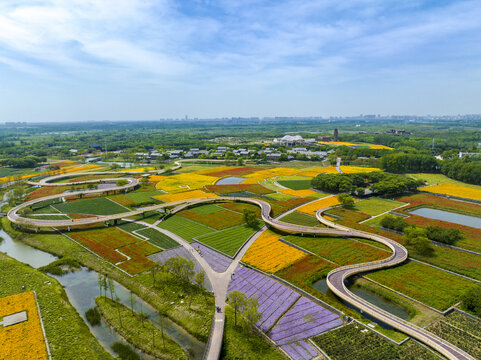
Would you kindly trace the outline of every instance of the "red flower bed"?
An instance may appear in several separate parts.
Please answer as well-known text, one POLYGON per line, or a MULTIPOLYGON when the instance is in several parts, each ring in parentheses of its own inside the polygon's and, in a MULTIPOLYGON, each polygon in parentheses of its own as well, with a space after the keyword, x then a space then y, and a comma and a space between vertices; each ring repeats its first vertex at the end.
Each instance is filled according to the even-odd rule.
POLYGON ((40 198, 47 196, 59 194, 63 193, 65 191, 70 189, 70 186, 49 186, 47 187, 42 187, 35 190, 28 195, 25 200, 28 201, 40 198))
POLYGON ((138 241, 138 239, 127 233, 116 228, 103 228, 101 229, 95 229, 87 231, 69 233, 68 235, 75 240, 107 260, 115 264, 115 263, 126 260, 124 256, 116 251, 115 249, 138 241))
POLYGON ((233 185, 209 185, 205 186, 206 191, 215 193, 220 194, 224 194, 243 191, 258 194, 268 194, 274 192, 271 190, 266 188, 259 184, 237 184, 233 185))
POLYGON ((302 283, 306 285, 311 285, 311 283, 319 279, 322 275, 327 274, 327 272, 338 266, 325 260, 321 258, 312 255, 308 255, 301 260, 275 274, 282 278, 291 282, 299 284, 302 283))
POLYGON ((209 173, 204 174, 204 175, 217 177, 236 176, 240 176, 250 174, 256 171, 263 170, 262 168, 250 167, 246 166, 244 167, 238 167, 221 171, 220 171, 209 173))

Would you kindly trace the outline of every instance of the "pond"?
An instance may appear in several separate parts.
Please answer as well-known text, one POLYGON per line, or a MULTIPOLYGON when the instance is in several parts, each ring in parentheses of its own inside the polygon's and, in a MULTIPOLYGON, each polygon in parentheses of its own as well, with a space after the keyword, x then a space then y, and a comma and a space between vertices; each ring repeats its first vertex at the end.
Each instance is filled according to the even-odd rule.
MULTIPOLYGON (((54 276, 64 287, 71 304, 75 307, 77 311, 87 324, 94 335, 97 339, 105 348, 111 352, 110 347, 114 342, 119 341, 124 342, 116 332, 112 330, 102 321, 101 325, 93 327, 88 323, 85 317, 85 312, 90 308, 95 306, 95 298, 99 295, 98 276, 97 272, 84 268, 61 276, 54 276)), ((179 326, 167 318, 163 318, 164 328, 164 332, 177 342, 182 347, 196 359, 202 359, 205 344, 196 339, 179 326)), ((160 327, 159 318, 156 311, 148 304, 135 295, 133 295, 134 301, 134 311, 140 312, 142 311, 147 315, 149 319, 160 327)), ((114 282, 115 287, 115 291, 119 298, 121 303, 130 308, 130 292, 120 284, 114 282)))
POLYGON ((481 229, 481 218, 479 217, 465 215, 447 211, 429 208, 419 208, 410 212, 410 213, 427 218, 439 220, 453 223, 481 229))
MULTIPOLYGON (((364 288, 349 283, 347 286, 352 293, 378 307, 396 316, 405 320, 409 319, 409 312, 403 307, 393 302, 392 302, 381 296, 364 288)), ((312 286, 317 290, 326 295, 328 288, 327 284, 326 279, 322 279, 313 283, 312 286)), ((365 313, 361 313, 364 317, 388 329, 392 328, 369 315, 365 313)), ((352 309, 358 312, 361 312, 357 308, 342 300, 343 304, 352 309)))
POLYGON ((243 179, 244 180, 246 179, 242 177, 230 176, 231 177, 226 177, 221 179, 214 184, 217 185, 236 185, 242 183, 243 179))

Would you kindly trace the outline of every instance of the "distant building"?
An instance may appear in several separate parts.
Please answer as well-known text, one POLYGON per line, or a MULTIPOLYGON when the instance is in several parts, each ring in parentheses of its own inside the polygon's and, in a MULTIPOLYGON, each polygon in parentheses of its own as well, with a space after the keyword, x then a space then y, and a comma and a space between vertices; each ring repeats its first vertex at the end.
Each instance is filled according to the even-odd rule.
POLYGON ((338 141, 338 130, 336 127, 334 130, 333 141, 336 142, 338 141))
POLYGON ((299 135, 292 136, 290 135, 286 135, 280 139, 274 139, 273 141, 274 143, 278 143, 282 146, 293 146, 306 143, 305 142, 305 140, 299 135))

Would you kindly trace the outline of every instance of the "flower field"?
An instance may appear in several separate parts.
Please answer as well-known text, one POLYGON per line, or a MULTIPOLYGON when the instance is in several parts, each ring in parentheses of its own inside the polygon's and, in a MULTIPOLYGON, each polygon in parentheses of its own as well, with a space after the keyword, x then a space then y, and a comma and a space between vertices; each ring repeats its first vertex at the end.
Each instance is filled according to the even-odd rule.
POLYGON ((153 196, 155 199, 160 200, 167 203, 168 202, 173 202, 180 201, 193 198, 214 198, 219 197, 215 194, 211 193, 209 193, 199 190, 192 190, 194 191, 177 192, 179 193, 170 194, 166 194, 153 196))
POLYGON ((395 200, 410 203, 409 207, 404 208, 403 211, 408 211, 413 208, 418 207, 424 205, 430 205, 436 208, 445 209, 450 209, 458 212, 465 213, 470 213, 476 215, 481 215, 481 205, 473 203, 463 201, 459 201, 429 194, 415 194, 413 195, 401 197, 395 200))
POLYGON ((283 222, 304 226, 308 226, 310 227, 317 226, 321 226, 321 224, 317 219, 315 216, 310 215, 303 213, 295 211, 279 219, 283 222))
POLYGON ((313 358, 318 356, 318 353, 316 349, 306 341, 301 341, 295 342, 281 346, 282 349, 287 352, 292 359, 297 360, 309 360, 313 358))
POLYGON ((45 186, 47 187, 43 187, 36 189, 26 196, 25 201, 28 201, 40 198, 47 196, 59 194, 63 193, 65 191, 70 190, 71 186, 45 186))
POLYGON ((338 173, 337 168, 334 166, 328 166, 324 167, 317 167, 307 168, 302 171, 298 173, 298 175, 303 176, 314 177, 321 173, 328 174, 334 174, 338 173))
POLYGON ((23 311, 27 311, 27 321, 5 327, 0 327, 0 350, 2 359, 47 359, 47 351, 39 316, 36 300, 33 292, 26 292, 0 298, 0 318, 23 311))
POLYGON ((298 197, 316 196, 320 195, 324 197, 325 195, 309 189, 302 190, 282 189, 279 191, 284 194, 292 195, 298 197))
POLYGON ((146 256, 161 250, 147 241, 142 241, 138 238, 131 235, 130 234, 115 227, 108 227, 110 228, 94 229, 86 231, 68 233, 68 236, 108 261, 119 266, 131 274, 136 274, 149 268, 155 265, 146 256), (132 257, 129 259, 125 256, 132 257))
POLYGON ((259 305, 258 309, 261 314, 261 318, 257 324, 260 329, 265 332, 275 341, 282 345, 290 342, 302 340, 321 333, 342 324, 342 320, 336 315, 278 282, 268 277, 253 270, 240 265, 236 270, 229 285, 228 293, 237 290, 244 293, 249 298, 257 298, 259 305))
POLYGON ((419 190, 433 193, 447 195, 456 197, 476 200, 481 201, 481 190, 471 188, 467 187, 450 184, 440 184, 438 185, 432 185, 419 188, 419 190))
POLYGON ((151 176, 150 179, 152 181, 157 181, 156 189, 163 190, 169 193, 174 193, 191 190, 201 189, 206 185, 210 185, 215 183, 218 179, 217 177, 195 174, 197 173, 181 173, 176 175, 168 176, 151 176))
POLYGON ((266 272, 273 273, 278 271, 307 256, 307 253, 303 252, 280 241, 280 235, 277 234, 267 229, 262 235, 258 237, 254 243, 250 247, 242 259, 244 262, 266 272), (270 254, 267 257, 266 254, 270 254))
POLYGON ((301 207, 296 210, 310 215, 315 215, 315 212, 320 209, 337 205, 339 204, 339 202, 336 196, 328 196, 316 201, 308 204, 301 207))
POLYGON ((322 307, 306 297, 301 297, 294 305, 277 323, 274 328, 270 331, 269 336, 279 344, 283 345, 321 334, 326 331, 342 325, 343 322, 338 315, 322 307))
POLYGON ((286 268, 276 273, 276 275, 305 290, 308 290, 311 286, 311 284, 333 269, 337 267, 337 265, 322 258, 308 254, 307 256, 286 268))
POLYGON ((147 171, 155 169, 154 167, 139 167, 141 168, 126 169, 122 169, 123 172, 147 172, 147 171))
MULTIPOLYGON (((480 338, 468 332, 463 330, 456 326, 454 326, 447 322, 441 320, 431 324, 428 328, 428 330, 443 339, 465 351, 472 356, 477 359, 481 359, 481 343, 480 338)), ((481 326, 478 322, 477 326, 481 329, 481 326)))
POLYGON ((190 244, 194 247, 194 248, 198 250, 201 255, 208 263, 214 271, 219 272, 224 272, 233 260, 209 248, 198 242, 194 242, 190 244))
POLYGON ((213 169, 209 172, 204 173, 204 175, 216 177, 220 178, 224 177, 233 176, 242 176, 254 173, 255 172, 260 170, 261 168, 245 166, 246 167, 229 167, 217 169, 213 169), (216 171, 211 171, 214 170, 216 171))
POLYGON ((351 173, 362 173, 376 171, 380 171, 380 169, 378 168, 361 167, 357 166, 341 166, 341 171, 344 173, 350 174, 351 173))

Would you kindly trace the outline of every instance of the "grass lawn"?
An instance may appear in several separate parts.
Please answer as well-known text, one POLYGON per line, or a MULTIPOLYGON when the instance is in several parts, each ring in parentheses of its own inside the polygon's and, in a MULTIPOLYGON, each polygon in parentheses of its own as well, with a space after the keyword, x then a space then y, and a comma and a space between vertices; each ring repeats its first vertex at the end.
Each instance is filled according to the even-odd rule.
POLYGON ((48 206, 41 208, 37 208, 34 210, 33 210, 32 214, 60 214, 58 210, 50 206, 48 206))
POLYGON ((282 221, 288 223, 311 227, 316 226, 322 226, 316 217, 306 214, 295 211, 279 219, 282 221))
POLYGON ((39 306, 53 360, 59 359, 112 359, 90 332, 88 327, 68 301, 64 289, 56 280, 29 266, 21 263, 5 255, 0 252, 0 271, 1 275, 0 290, 0 297, 16 294, 22 292, 21 288, 24 284, 27 291, 36 291, 39 306))
POLYGON ((149 354, 153 355, 158 359, 187 359, 187 354, 185 354, 180 345, 173 341, 165 332, 163 336, 165 343, 165 349, 163 346, 162 334, 161 329, 148 320, 142 321, 138 312, 133 312, 127 307, 106 297, 102 296, 96 298, 96 303, 105 321, 124 337, 131 344, 149 354))
POLYGON ((162 228, 172 232, 181 237, 187 241, 192 242, 194 237, 203 235, 215 232, 215 229, 208 227, 178 215, 174 215, 161 222, 157 225, 162 228))
POLYGON ((332 360, 342 360, 346 359, 355 360, 375 359, 392 360, 398 360, 421 359, 426 360, 430 359, 435 360, 439 359, 436 355, 412 340, 410 340, 399 346, 394 344, 367 328, 356 323, 353 323, 324 334, 314 337, 313 340, 332 360))
POLYGON ((273 193, 268 195, 270 196, 268 197, 278 200, 289 200, 295 198, 295 196, 287 194, 279 193, 273 193))
POLYGON ((273 347, 257 332, 244 329, 240 324, 234 327, 234 312, 230 305, 225 307, 226 317, 224 335, 221 354, 221 358, 227 360, 241 359, 250 360, 256 360, 260 359, 267 360, 282 360, 286 358, 283 355, 273 347))
POLYGON ((14 176, 20 173, 21 172, 17 169, 11 168, 0 168, 0 177, 5 177, 14 176))
POLYGON ((371 198, 369 199, 360 201, 355 204, 355 208, 359 210, 360 212, 374 216, 391 210, 395 208, 400 206, 405 205, 405 203, 397 201, 390 200, 378 198, 371 198))
POLYGON ((70 220, 68 219, 70 218, 65 215, 59 214, 57 215, 53 214, 51 215, 41 215, 29 216, 29 218, 41 220, 70 220))
POLYGON ((206 204, 208 205, 204 205, 190 208, 189 210, 201 215, 208 215, 222 210, 224 209, 215 204, 206 204))
POLYGON ((154 229, 150 228, 147 228, 136 232, 137 233, 146 237, 149 238, 149 241, 163 249, 169 249, 174 247, 179 246, 179 244, 168 236, 154 229))
POLYGON ((230 256, 233 256, 246 240, 256 232, 257 230, 251 228, 244 224, 244 225, 237 226, 202 236, 199 236, 195 239, 200 242, 212 247, 230 256))
POLYGON ((130 206, 138 204, 151 202, 156 203, 159 201, 151 198, 154 196, 163 194, 162 192, 155 190, 150 191, 141 191, 129 192, 125 194, 119 194, 108 197, 118 203, 125 206, 130 206))
POLYGON ((293 190, 301 190, 310 189, 311 187, 311 180, 279 180, 278 183, 283 186, 293 190))
POLYGON ((356 264, 383 259, 390 256, 391 253, 363 243, 343 238, 335 237, 321 237, 297 236, 292 235, 284 237, 284 239, 335 263, 341 265, 345 265, 356 264))
POLYGON ((464 292, 471 287, 477 285, 474 282, 429 266, 421 263, 411 261, 403 265, 383 270, 373 272, 365 275, 365 277, 406 295, 427 305, 442 311, 457 303, 464 292))
POLYGON ((83 199, 52 205, 61 212, 66 213, 91 214, 96 215, 109 215, 121 213, 129 211, 129 210, 122 206, 106 198, 101 197, 99 198, 93 198, 83 199))
POLYGON ((220 230, 239 225, 244 223, 243 215, 237 212, 232 211, 224 208, 217 207, 220 211, 211 212, 204 214, 197 212, 193 211, 193 209, 188 209, 181 211, 178 215, 189 219, 196 222, 218 230, 220 230))

